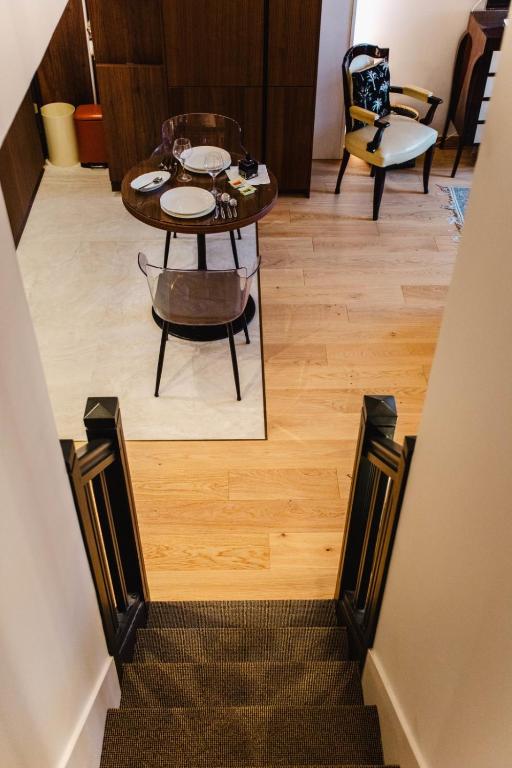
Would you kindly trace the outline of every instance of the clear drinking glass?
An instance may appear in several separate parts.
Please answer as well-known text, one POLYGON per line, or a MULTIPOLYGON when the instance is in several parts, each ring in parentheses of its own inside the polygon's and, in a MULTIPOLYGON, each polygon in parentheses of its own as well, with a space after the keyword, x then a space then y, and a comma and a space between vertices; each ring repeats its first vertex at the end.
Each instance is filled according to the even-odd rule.
POLYGON ((181 163, 182 171, 177 180, 184 183, 192 181, 192 177, 184 171, 184 166, 187 154, 192 149, 191 141, 186 138, 178 138, 174 141, 173 148, 173 156, 181 163))
POLYGON ((223 170, 224 166, 222 155, 218 152, 213 151, 207 153, 204 160, 204 168, 212 178, 213 185, 211 191, 214 196, 218 194, 218 191, 215 186, 215 180, 219 173, 223 170))

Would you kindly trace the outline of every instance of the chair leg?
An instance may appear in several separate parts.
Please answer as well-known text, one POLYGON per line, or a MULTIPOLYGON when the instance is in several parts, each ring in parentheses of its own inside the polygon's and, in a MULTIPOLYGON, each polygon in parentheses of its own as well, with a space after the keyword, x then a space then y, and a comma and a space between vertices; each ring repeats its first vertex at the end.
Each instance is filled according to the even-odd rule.
POLYGON ((339 194, 342 180, 350 158, 350 153, 344 148, 343 156, 338 176, 335 190, 335 194, 339 194))
POLYGON ((245 311, 242 315, 242 321, 246 340, 246 344, 250 344, 250 340, 247 323, 245 313, 245 311))
POLYGON ((435 150, 435 145, 432 145, 427 151, 424 156, 423 175, 423 182, 424 194, 428 194, 429 190, 429 181, 433 158, 435 150))
POLYGON ((168 263, 168 259, 170 247, 171 234, 170 231, 167 231, 166 234, 165 248, 164 257, 164 261, 163 265, 164 269, 167 268, 168 263))
POLYGON ((460 136, 457 151, 454 163, 451 174, 451 178, 455 178, 462 155, 464 147, 464 137, 460 136))
POLYGON ((239 241, 240 240, 242 240, 242 236, 241 231, 238 227, 237 232, 239 241))
POLYGON ((234 233, 233 231, 230 231, 230 235, 231 245, 232 248, 234 261, 236 269, 240 269, 238 258, 237 248, 234 233))
POLYGON ((377 221, 379 217, 380 206, 384 189, 386 174, 386 169, 384 168, 376 167, 375 176, 375 180, 373 204, 373 220, 377 221))
POLYGON ((159 391, 160 383, 164 360, 165 354, 165 350, 168 337, 169 328, 169 324, 165 321, 163 324, 161 341, 159 357, 158 361, 156 381, 155 392, 155 397, 159 397, 159 391))
POLYGON ((237 401, 241 401, 240 386, 237 358, 232 324, 228 323, 226 326, 228 334, 234 377, 237 396, 237 401))

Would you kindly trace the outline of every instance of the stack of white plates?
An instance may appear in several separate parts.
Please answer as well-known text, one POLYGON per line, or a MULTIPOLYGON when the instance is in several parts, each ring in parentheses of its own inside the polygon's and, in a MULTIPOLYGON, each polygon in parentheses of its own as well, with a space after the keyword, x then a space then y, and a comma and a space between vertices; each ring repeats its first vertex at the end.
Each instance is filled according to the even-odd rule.
POLYGON ((207 190, 198 187, 189 186, 185 187, 176 187, 164 193, 160 199, 160 204, 163 211, 171 216, 179 218, 190 219, 205 216, 210 213, 215 209, 216 203, 214 196, 207 190))
POLYGON ((187 154, 185 164, 185 169, 195 173, 207 173, 204 166, 206 156, 211 152, 215 152, 221 155, 223 162, 223 170, 231 166, 231 155, 224 149, 212 146, 201 145, 192 148, 187 154))

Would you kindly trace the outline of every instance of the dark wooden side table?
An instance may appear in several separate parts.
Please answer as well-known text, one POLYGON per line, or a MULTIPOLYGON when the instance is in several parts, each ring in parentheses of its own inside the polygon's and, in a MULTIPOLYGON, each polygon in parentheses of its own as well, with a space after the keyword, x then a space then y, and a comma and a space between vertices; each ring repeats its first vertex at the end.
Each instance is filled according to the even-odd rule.
POLYGON ((455 177, 464 147, 480 143, 488 106, 491 96, 497 64, 497 53, 500 49, 508 12, 500 10, 487 10, 470 13, 468 27, 459 44, 454 69, 450 100, 440 146, 444 146, 450 123, 453 122, 459 137, 458 146, 451 176, 455 177))
MULTIPOLYGON (((174 176, 164 185, 153 192, 138 192, 132 189, 130 184, 133 179, 144 173, 157 170, 160 158, 154 157, 142 162, 130 169, 123 179, 121 190, 123 204, 129 213, 147 225, 166 231, 165 255, 164 264, 167 264, 171 233, 192 234, 197 236, 198 269, 207 269, 207 235, 230 232, 232 249, 236 252, 234 232, 256 223, 273 208, 277 200, 278 188, 276 177, 269 170, 270 184, 257 186, 254 194, 245 198, 229 185, 225 172, 217 177, 215 187, 222 192, 227 192, 238 201, 237 218, 214 219, 214 213, 197 219, 184 219, 172 217, 164 212, 160 206, 160 196, 171 188, 195 186, 211 190, 212 182, 210 176, 202 174, 193 174, 193 181, 187 184, 181 184, 174 176)), ((210 341, 226 338, 226 326, 196 326, 172 325, 171 334, 178 337, 198 341, 210 341)), ((255 316, 255 303, 251 296, 245 315, 248 324, 255 316)), ((236 334, 243 329, 243 323, 241 319, 232 324, 236 334)), ((156 322, 162 328, 162 321, 153 313, 156 322)), ((255 246, 259 249, 257 237, 255 246)), ((233 162, 237 161, 233 156, 233 162)))

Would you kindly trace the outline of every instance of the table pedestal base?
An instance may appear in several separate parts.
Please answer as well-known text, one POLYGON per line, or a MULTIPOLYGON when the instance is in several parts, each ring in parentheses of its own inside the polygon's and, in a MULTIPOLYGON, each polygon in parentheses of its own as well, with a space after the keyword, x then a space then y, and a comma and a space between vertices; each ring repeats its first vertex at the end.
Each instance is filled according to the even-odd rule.
MULTIPOLYGON (((193 326, 174 324, 170 324, 170 335, 179 338, 194 341, 208 342, 227 338, 226 325, 193 326)), ((256 308, 254 299, 250 295, 245 313, 246 322, 248 326, 256 314, 256 308)), ((233 330, 234 334, 241 332, 244 328, 241 317, 233 322, 233 330)), ((162 328, 163 322, 153 309, 153 318, 157 325, 162 328)))

